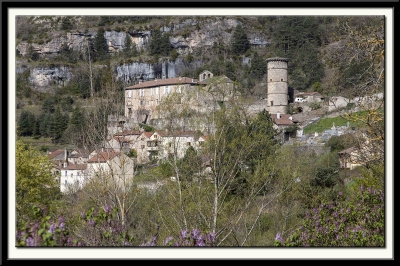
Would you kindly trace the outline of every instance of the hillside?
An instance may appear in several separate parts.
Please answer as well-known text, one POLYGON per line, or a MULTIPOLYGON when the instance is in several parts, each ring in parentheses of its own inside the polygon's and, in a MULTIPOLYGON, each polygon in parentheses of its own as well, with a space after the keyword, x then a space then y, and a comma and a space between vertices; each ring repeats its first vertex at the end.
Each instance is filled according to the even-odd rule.
MULTIPOLYGON (((381 18, 366 19, 325 17, 136 17, 48 16, 26 17, 17 18, 17 37, 16 44, 17 60, 17 121, 23 111, 32 113, 41 123, 37 122, 38 129, 31 129, 42 136, 55 138, 46 125, 42 125, 45 117, 59 109, 67 122, 72 118, 74 110, 77 123, 80 115, 84 116, 92 112, 98 112, 96 103, 109 96, 111 91, 117 91, 113 95, 122 101, 123 88, 141 81, 182 76, 197 78, 199 73, 206 69, 217 75, 224 74, 236 83, 243 95, 252 99, 261 99, 266 97, 266 58, 274 56, 283 56, 289 58, 289 87, 302 91, 318 91, 326 95, 358 96, 354 89, 354 84, 364 82, 365 77, 358 77, 357 73, 364 70, 368 57, 362 55, 357 63, 347 57, 337 58, 336 54, 342 43, 351 39, 351 34, 343 30, 343 23, 349 24, 355 28, 366 23, 371 26, 370 32, 361 32, 367 36, 372 32, 380 34, 379 27, 383 21, 381 18), (350 81, 343 83, 338 81, 344 78, 350 81), (340 69, 340 76, 336 73, 340 69)), ((62 136, 71 123, 60 127, 56 142, 63 141, 62 136)))

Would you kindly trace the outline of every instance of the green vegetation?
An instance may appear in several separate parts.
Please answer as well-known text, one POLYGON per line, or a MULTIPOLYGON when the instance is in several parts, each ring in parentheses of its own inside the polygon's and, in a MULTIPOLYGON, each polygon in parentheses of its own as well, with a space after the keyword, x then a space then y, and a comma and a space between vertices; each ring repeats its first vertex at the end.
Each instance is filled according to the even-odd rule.
MULTIPOLYGON (((211 47, 200 47, 187 54, 179 54, 179 49, 171 49, 170 36, 194 37, 212 18, 214 23, 223 18, 192 17, 192 23, 186 23, 186 17, 101 17, 81 17, 81 25, 74 17, 62 18, 18 18, 17 40, 28 42, 28 54, 17 56, 28 70, 17 74, 17 127, 18 137, 16 153, 17 246, 72 246, 211 245, 220 247, 291 246, 381 246, 384 240, 381 190, 385 185, 384 142, 384 114, 381 108, 353 113, 348 117, 323 118, 304 129, 304 133, 320 132, 335 126, 363 127, 374 157, 364 161, 365 165, 351 171, 340 169, 338 151, 354 146, 356 139, 349 135, 333 137, 325 144, 326 151, 319 153, 310 147, 294 145, 279 145, 269 113, 264 111, 254 116, 245 113, 244 103, 265 96, 266 58, 276 56, 289 57, 289 87, 322 93, 353 96, 382 88, 381 68, 382 42, 381 18, 317 17, 237 17, 238 27, 225 30, 232 35, 230 40, 217 38, 211 47), (188 148, 184 157, 179 159, 174 151, 163 161, 154 160, 147 165, 136 165, 134 181, 121 189, 106 175, 98 175, 81 191, 60 195, 53 166, 43 151, 63 147, 98 146, 107 136, 106 118, 111 114, 121 114, 125 83, 116 77, 115 68, 120 62, 151 62, 159 64, 163 60, 183 58, 199 67, 187 67, 184 73, 194 78, 205 68, 217 75, 225 75, 235 82, 244 99, 216 100, 220 108, 201 118, 216 126, 216 134, 210 135, 200 149, 188 148), (96 37, 79 53, 64 44, 54 58, 38 54, 32 44, 44 44, 52 38, 52 30, 97 32, 96 37), (71 69, 71 79, 63 85, 51 84, 42 92, 30 84, 30 68, 45 65, 68 65, 71 69), (106 30, 129 32, 152 30, 147 48, 138 51, 127 33, 123 52, 108 52, 104 36, 106 30), (270 44, 267 48, 250 45, 249 37, 255 33, 262 35, 270 44), (332 44, 345 40, 350 42, 337 48, 332 44), (159 31, 164 25, 173 30, 165 34, 159 31), (316 210, 320 218, 307 217, 316 210), (372 47, 359 50, 365 43, 372 47), (157 187, 148 191, 147 185, 157 187), (354 195, 361 186, 364 190, 354 195), (339 221, 342 225, 334 232, 339 221)), ((175 111, 172 99, 164 113, 170 130, 180 129, 176 117, 192 115, 187 109, 175 111)), ((131 150, 128 154, 132 158, 138 157, 138 151, 131 150)), ((140 125, 146 131, 154 131, 155 127, 140 125)), ((293 133, 297 127, 288 127, 286 132, 293 133)))
MULTIPOLYGON (((306 134, 317 132, 322 132, 325 130, 332 128, 332 125, 339 126, 347 126, 347 122, 349 122, 350 127, 357 127, 361 124, 341 116, 336 116, 338 117, 328 118, 322 118, 315 123, 311 124, 304 128, 303 132, 306 134)), ((363 115, 367 115, 365 111, 359 111, 361 112, 356 112, 355 114, 363 116, 363 115)))

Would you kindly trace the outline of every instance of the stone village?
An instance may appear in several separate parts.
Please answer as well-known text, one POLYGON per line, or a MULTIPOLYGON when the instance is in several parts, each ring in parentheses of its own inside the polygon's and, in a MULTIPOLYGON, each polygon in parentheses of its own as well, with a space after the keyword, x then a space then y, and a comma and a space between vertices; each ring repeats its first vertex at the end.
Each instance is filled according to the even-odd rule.
MULTIPOLYGON (((49 153, 49 157, 55 165, 54 172, 59 176, 60 190, 65 193, 73 189, 80 189, 93 176, 99 173, 111 173, 115 176, 122 176, 126 179, 131 179, 135 176, 134 165, 141 165, 153 163, 167 158, 174 153, 178 159, 183 158, 189 146, 199 151, 213 130, 208 124, 198 125, 194 128, 183 121, 182 131, 156 130, 150 132, 142 129, 136 130, 138 124, 157 125, 158 128, 164 128, 164 119, 158 110, 159 106, 166 97, 173 94, 180 95, 179 101, 183 101, 198 112, 207 112, 208 108, 219 108, 214 102, 224 102, 228 96, 232 98, 234 84, 227 76, 215 77, 210 71, 204 70, 199 76, 199 80, 186 77, 167 78, 142 82, 125 88, 125 104, 123 117, 110 116, 108 120, 108 137, 104 142, 101 148, 89 151, 84 149, 58 150, 49 153), (205 90, 210 92, 216 86, 224 91, 219 94, 217 101, 200 93, 205 90)), ((260 100, 258 105, 248 106, 254 112, 259 112, 266 109, 271 116, 275 129, 279 130, 281 143, 292 143, 296 141, 304 145, 321 146, 332 136, 338 136, 352 130, 349 126, 339 127, 332 125, 331 129, 319 134, 317 133, 307 136, 303 134, 303 128, 319 120, 321 113, 311 111, 310 103, 322 104, 329 111, 346 106, 350 101, 342 97, 335 97, 327 101, 317 92, 303 92, 291 91, 288 86, 288 63, 289 59, 277 57, 267 59, 267 97, 260 100), (296 115, 288 114, 288 108, 290 102, 297 111, 296 115)), ((351 159, 356 156, 354 149, 348 149, 339 153, 340 167, 352 169, 358 164, 351 159)))

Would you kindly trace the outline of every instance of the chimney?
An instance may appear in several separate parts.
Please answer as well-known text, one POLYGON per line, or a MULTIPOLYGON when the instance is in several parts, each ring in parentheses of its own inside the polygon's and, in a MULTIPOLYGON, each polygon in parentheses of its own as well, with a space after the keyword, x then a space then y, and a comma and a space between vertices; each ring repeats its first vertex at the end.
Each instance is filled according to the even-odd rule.
POLYGON ((66 148, 65 147, 64 156, 64 160, 67 161, 68 159, 68 153, 66 148))
POLYGON ((277 115, 277 119, 280 119, 280 113, 278 111, 277 115))

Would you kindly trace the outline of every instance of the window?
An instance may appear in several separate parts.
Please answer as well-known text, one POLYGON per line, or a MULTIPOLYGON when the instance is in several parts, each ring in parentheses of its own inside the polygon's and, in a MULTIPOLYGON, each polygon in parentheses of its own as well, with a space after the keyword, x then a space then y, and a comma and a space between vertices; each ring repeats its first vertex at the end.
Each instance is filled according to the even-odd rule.
POLYGON ((144 96, 144 89, 141 89, 140 94, 140 96, 144 96))
POLYGON ((131 117, 132 113, 132 108, 128 108, 128 113, 131 117))
POLYGON ((180 85, 177 89, 177 92, 180 93, 182 92, 181 87, 180 85))
POLYGON ((273 101, 271 101, 271 106, 273 106, 273 101))
POLYGON ((144 105, 144 101, 141 100, 140 103, 141 107, 142 106, 144 105))
POLYGON ((159 87, 156 87, 156 95, 160 94, 159 93, 159 87))
POLYGON ((154 94, 154 88, 151 88, 151 96, 155 95, 154 94))
POLYGON ((211 74, 208 74, 208 78, 212 77, 211 76, 211 74))
POLYGON ((206 79, 206 74, 203 74, 203 79, 206 79))
POLYGON ((272 82, 272 79, 270 79, 270 82, 272 82))
POLYGON ((65 171, 65 176, 67 176, 67 171, 65 171))
POLYGON ((141 148, 144 149, 145 147, 145 145, 141 145, 141 148))
POLYGON ((187 142, 187 146, 191 146, 191 142, 187 142))
POLYGON ((132 91, 129 90, 128 93, 128 98, 131 98, 132 95, 132 91))
POLYGON ((283 79, 280 80, 283 82, 283 79))
POLYGON ((169 88, 167 85, 164 89, 164 94, 169 94, 169 88))

